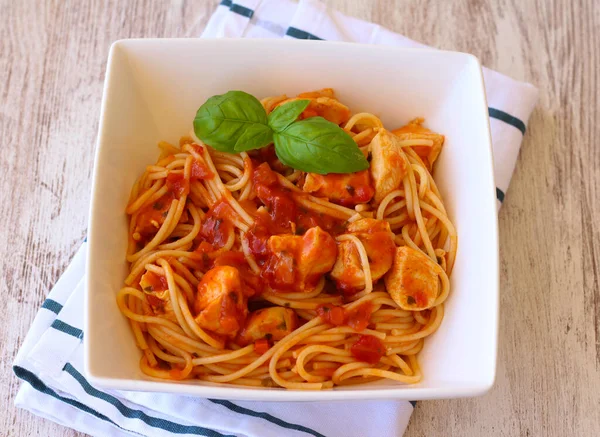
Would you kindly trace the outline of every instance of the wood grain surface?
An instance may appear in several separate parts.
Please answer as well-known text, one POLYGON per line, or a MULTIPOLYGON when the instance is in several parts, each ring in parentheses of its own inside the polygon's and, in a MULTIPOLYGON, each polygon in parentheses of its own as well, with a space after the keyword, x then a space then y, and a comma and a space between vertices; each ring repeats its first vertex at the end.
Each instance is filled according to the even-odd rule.
MULTIPOLYGON (((487 396, 474 399, 419 402, 405 436, 600 436, 600 145, 600 8, 596 0, 503 0, 486 2, 473 0, 426 2, 419 0, 330 0, 326 3, 348 14, 372 21, 432 46, 474 53, 487 66, 540 87, 540 101, 530 120, 513 180, 500 215, 501 267, 501 315, 497 384, 487 396)), ((11 371, 12 361, 42 301, 61 274, 86 234, 93 156, 108 49, 114 39, 134 37, 198 37, 219 1, 68 1, 0 0, 0 198, 1 296, 5 305, 0 312, 0 436, 77 436, 82 434, 36 417, 12 406, 20 382, 11 371)))

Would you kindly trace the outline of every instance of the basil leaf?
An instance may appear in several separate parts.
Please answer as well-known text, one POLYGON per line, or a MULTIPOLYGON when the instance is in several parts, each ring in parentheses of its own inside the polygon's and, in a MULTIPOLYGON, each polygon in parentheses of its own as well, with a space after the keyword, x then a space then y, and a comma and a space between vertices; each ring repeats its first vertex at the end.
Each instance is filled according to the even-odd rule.
POLYGON ((267 126, 260 124, 254 124, 247 128, 239 137, 234 147, 234 152, 238 153, 241 152, 261 148, 273 142, 273 131, 267 126))
POLYGON ((282 163, 299 170, 320 174, 337 173, 351 173, 369 168, 369 163, 352 138, 339 126, 320 117, 313 117, 290 124, 283 132, 275 132, 274 136, 275 152, 282 163))
POLYGON ((309 104, 311 100, 295 100, 277 107, 268 115, 268 125, 276 132, 280 132, 284 130, 299 117, 309 104))
POLYGON ((272 142, 272 132, 267 123, 267 115, 262 105, 253 95, 240 91, 230 91, 225 94, 211 97, 198 109, 193 125, 196 136, 211 147, 221 151, 236 152, 260 148, 265 146, 272 142))

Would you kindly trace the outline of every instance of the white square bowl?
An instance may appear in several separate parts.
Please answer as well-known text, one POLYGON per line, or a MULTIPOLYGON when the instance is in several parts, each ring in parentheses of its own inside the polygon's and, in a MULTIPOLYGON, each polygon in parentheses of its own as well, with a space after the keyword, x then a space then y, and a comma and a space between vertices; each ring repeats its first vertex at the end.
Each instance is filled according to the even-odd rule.
POLYGON ((106 77, 95 166, 89 230, 85 347, 85 370, 90 381, 101 387, 119 389, 182 393, 214 398, 283 401, 374 399, 420 399, 449 398, 480 395, 490 389, 495 379, 498 321, 498 246, 496 207, 488 113, 480 64, 474 56, 461 53, 317 41, 259 40, 146 39, 117 41, 111 48, 106 77), (260 98, 285 93, 290 94, 332 86, 339 98, 355 112, 365 111, 377 114, 388 128, 397 128, 416 116, 424 116, 427 126, 447 137, 434 174, 450 216, 457 228, 459 245, 444 320, 436 333, 427 339, 419 358, 424 376, 421 383, 409 386, 387 381, 317 392, 259 388, 241 388, 198 381, 166 382, 146 377, 139 369, 140 355, 126 318, 119 313, 115 297, 127 273, 126 254, 128 222, 124 211, 133 182, 158 155, 158 140, 174 141, 190 131, 197 108, 210 96, 232 90, 243 90, 260 98))

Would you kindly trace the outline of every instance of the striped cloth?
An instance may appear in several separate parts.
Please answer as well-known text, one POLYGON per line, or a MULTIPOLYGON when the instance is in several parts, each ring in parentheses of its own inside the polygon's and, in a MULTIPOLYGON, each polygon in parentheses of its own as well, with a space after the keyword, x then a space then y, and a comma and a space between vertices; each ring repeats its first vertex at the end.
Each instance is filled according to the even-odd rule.
MULTIPOLYGON (((179 395, 101 390, 91 385, 83 375, 83 317, 86 247, 84 243, 63 275, 52 290, 37 315, 15 360, 13 368, 16 375, 24 381, 15 399, 15 405, 47 419, 92 435, 103 436, 161 436, 320 437, 344 436, 349 437, 402 436, 415 404, 402 401, 378 401, 322 403, 267 403, 214 400, 179 395)), ((285 0, 223 0, 208 24, 202 37, 240 37, 322 39, 416 47, 421 45, 376 25, 343 15, 314 0, 297 3, 285 0)), ((537 91, 533 86, 515 81, 492 71, 484 69, 494 148, 498 203, 499 207, 509 183, 528 118, 537 98, 537 91)))

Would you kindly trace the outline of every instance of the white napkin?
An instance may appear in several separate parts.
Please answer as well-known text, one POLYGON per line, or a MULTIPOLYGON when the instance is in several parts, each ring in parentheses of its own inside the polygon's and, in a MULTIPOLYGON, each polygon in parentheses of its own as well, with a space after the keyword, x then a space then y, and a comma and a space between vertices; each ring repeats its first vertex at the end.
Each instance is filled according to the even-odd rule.
MULTIPOLYGON (((321 403, 269 403, 211 400, 178 395, 100 390, 89 384, 83 374, 83 309, 86 247, 84 243, 63 275, 52 290, 37 315, 14 362, 15 375, 24 380, 15 400, 15 405, 66 426, 97 436, 237 436, 244 437, 315 436, 374 437, 403 435, 415 404, 403 401, 377 401, 321 403)), ((239 37, 323 39, 415 47, 421 45, 376 25, 359 20, 329 9, 316 0, 293 2, 285 0, 223 0, 208 24, 202 37, 239 37)), ((498 207, 502 201, 510 180, 527 121, 537 99, 537 90, 531 85, 516 81, 484 68, 493 140, 498 207)))

